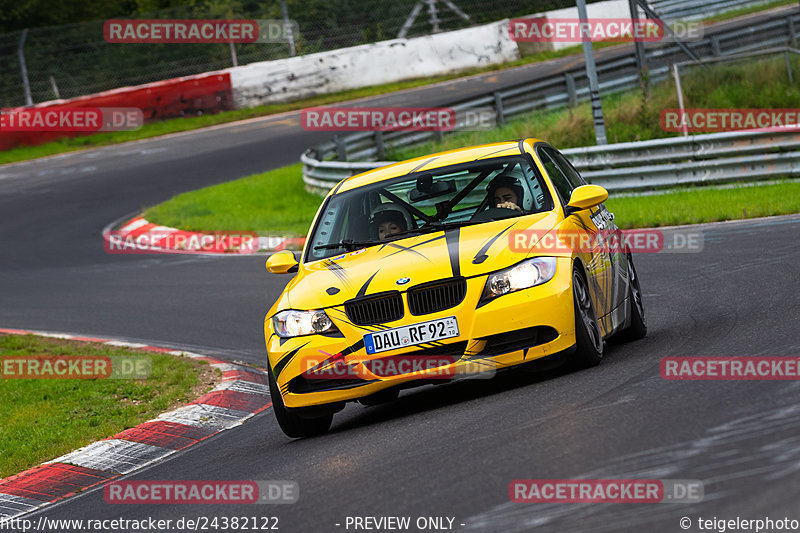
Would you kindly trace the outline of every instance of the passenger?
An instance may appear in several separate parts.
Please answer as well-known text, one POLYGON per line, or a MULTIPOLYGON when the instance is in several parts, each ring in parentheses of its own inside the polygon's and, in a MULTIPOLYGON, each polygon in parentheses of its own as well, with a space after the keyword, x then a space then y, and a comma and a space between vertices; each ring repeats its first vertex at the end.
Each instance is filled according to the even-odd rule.
POLYGON ((385 209, 375 213, 370 217, 370 222, 372 233, 376 235, 379 240, 384 240, 391 236, 407 230, 408 228, 405 216, 399 209, 385 209))
POLYGON ((512 176, 502 174, 497 176, 492 180, 487 188, 487 194, 489 198, 490 207, 510 209, 522 212, 520 205, 524 196, 524 191, 518 180, 512 176))

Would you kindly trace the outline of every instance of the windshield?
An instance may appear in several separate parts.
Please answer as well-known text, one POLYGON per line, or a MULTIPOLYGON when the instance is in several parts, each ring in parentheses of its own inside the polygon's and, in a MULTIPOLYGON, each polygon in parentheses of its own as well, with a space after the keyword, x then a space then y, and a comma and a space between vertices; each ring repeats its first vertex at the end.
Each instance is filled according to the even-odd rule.
POLYGON ((410 174, 335 195, 329 198, 311 236, 305 261, 312 261, 418 234, 439 231, 446 228, 467 225, 520 216, 552 209, 552 202, 541 178, 525 157, 517 156, 478 161, 410 174))

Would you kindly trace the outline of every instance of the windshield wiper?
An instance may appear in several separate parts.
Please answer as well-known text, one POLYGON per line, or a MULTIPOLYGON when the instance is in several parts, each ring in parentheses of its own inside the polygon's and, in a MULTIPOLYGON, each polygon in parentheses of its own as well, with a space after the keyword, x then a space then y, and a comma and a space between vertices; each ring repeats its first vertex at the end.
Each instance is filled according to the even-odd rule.
POLYGON ((373 245, 380 244, 385 241, 376 241, 372 240, 366 241, 359 241, 348 239, 344 239, 338 243, 334 243, 322 245, 315 246, 314 249, 316 250, 321 249, 325 249, 346 248, 351 250, 363 246, 369 246, 373 245))
POLYGON ((431 228, 437 231, 460 227, 477 224, 480 221, 476 221, 464 220, 466 221, 452 222, 446 222, 432 221, 427 223, 420 228, 420 230, 428 228, 431 228))
POLYGON ((441 222, 431 221, 418 228, 414 228, 389 235, 385 240, 359 240, 345 239, 337 243, 314 246, 314 250, 323 249, 329 249, 344 248, 351 250, 364 246, 370 246, 384 244, 396 240, 396 238, 406 236, 410 234, 424 234, 433 231, 440 231, 456 227, 476 224, 479 222, 473 221, 449 222, 441 222))

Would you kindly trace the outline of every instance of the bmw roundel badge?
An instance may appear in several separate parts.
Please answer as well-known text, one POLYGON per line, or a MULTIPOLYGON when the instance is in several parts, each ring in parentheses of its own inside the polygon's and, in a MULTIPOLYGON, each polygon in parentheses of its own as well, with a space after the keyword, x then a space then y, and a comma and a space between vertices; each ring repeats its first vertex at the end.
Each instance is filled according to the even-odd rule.
POLYGON ((408 277, 404 277, 399 279, 396 281, 396 284, 401 285, 407 284, 410 280, 410 278, 408 277))

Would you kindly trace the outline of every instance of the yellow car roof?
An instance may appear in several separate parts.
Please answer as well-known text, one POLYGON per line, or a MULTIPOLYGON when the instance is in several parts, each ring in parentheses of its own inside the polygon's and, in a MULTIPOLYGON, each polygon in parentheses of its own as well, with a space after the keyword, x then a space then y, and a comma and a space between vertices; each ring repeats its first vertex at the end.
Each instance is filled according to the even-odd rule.
MULTIPOLYGON (((520 141, 507 141, 451 150, 427 155, 397 163, 359 174, 346 179, 335 188, 333 194, 352 190, 360 187, 425 169, 426 170, 473 161, 490 157, 501 157, 520 154, 520 141)), ((525 142, 531 143, 542 142, 537 139, 526 139, 525 142)))

